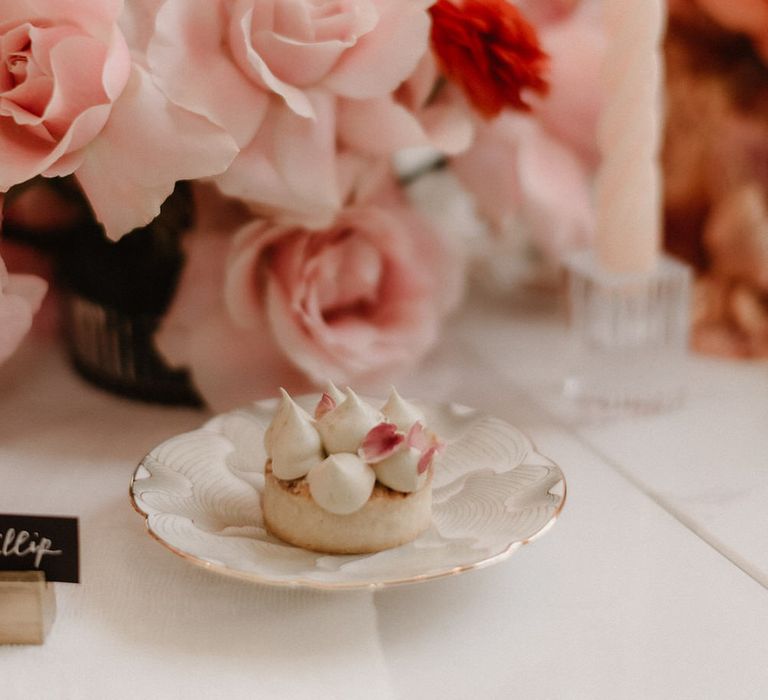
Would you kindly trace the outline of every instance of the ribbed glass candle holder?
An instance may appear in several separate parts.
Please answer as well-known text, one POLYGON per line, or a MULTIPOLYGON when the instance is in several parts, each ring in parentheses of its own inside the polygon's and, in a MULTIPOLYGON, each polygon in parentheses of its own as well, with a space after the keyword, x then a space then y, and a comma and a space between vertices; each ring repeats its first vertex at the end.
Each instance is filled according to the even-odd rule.
POLYGON ((568 261, 569 286, 568 291, 571 344, 570 369, 564 383, 564 395, 586 411, 602 413, 650 413, 664 411, 682 403, 687 389, 686 363, 689 331, 691 274, 688 267, 667 256, 661 256, 653 270, 647 273, 614 273, 601 268, 592 251, 580 251, 568 261))

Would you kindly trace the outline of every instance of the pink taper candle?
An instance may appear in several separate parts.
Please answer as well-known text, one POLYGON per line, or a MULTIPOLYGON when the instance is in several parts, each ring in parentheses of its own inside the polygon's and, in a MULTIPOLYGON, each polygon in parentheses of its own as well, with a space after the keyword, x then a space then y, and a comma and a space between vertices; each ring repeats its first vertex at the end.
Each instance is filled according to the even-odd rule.
POLYGON ((604 68, 604 100, 598 135, 602 159, 597 180, 597 221, 596 244, 598 261, 604 269, 614 272, 647 272, 653 269, 659 254, 661 235, 661 173, 659 159, 662 128, 662 90, 663 68, 660 47, 666 16, 664 0, 603 0, 607 41, 604 68))

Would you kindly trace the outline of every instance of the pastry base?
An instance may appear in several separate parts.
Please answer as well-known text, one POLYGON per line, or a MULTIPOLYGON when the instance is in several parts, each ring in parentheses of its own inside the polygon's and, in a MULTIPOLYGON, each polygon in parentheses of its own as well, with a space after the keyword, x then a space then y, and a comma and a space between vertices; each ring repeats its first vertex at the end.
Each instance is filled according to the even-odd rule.
POLYGON ((265 468, 265 485, 262 501, 262 510, 267 529, 277 537, 293 545, 307 549, 330 554, 355 554, 372 553, 404 544, 414 539, 431 525, 432 474, 422 489, 408 494, 394 491, 377 482, 369 500, 359 511, 345 515, 338 515, 322 509, 311 497, 306 478, 289 481, 280 480, 273 475, 269 461, 265 468))

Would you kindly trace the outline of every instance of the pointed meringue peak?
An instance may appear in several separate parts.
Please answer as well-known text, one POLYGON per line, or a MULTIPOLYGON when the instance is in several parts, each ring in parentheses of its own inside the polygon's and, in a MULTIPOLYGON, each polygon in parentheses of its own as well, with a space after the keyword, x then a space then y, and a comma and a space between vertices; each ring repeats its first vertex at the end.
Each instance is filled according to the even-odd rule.
POLYGON ((270 458, 272 455, 272 451, 273 435, 275 431, 275 427, 284 423, 292 400, 290 396, 286 390, 280 387, 281 400, 275 413, 270 423, 265 432, 263 441, 266 452, 270 458))
POLYGON ((347 387, 345 391, 346 398, 339 407, 340 411, 346 413, 351 416, 354 415, 365 416, 367 420, 372 421, 371 428, 383 421, 383 417, 382 413, 365 401, 360 398, 351 388, 347 387))
POLYGON ((322 437, 325 448, 329 454, 342 452, 357 453, 364 439, 371 429, 383 421, 383 417, 381 413, 361 399, 348 387, 346 391, 346 398, 332 410, 324 414, 318 421, 318 429, 322 437))
POLYGON ((328 394, 332 398, 336 405, 337 405, 344 401, 345 395, 332 381, 328 380, 325 391, 324 393, 328 394))
POLYGON ((422 411, 412 403, 403 399, 397 391, 392 385, 387 401, 382 408, 384 415, 402 431, 408 431, 415 422, 420 421, 424 421, 424 415, 422 411))
POLYGON ((350 401, 352 404, 363 407, 369 407, 350 387, 346 387, 344 393, 345 397, 345 401, 350 401))
POLYGON ((280 395, 280 404, 276 413, 276 415, 283 411, 294 410, 294 409, 309 416, 294 400, 289 393, 284 388, 280 387, 279 389, 280 395))
POLYGON ((319 434, 310 415, 294 401, 286 391, 281 389, 282 400, 265 435, 265 447, 272 462, 272 471, 278 479, 290 480, 304 476, 314 464, 319 463, 325 456, 319 434))

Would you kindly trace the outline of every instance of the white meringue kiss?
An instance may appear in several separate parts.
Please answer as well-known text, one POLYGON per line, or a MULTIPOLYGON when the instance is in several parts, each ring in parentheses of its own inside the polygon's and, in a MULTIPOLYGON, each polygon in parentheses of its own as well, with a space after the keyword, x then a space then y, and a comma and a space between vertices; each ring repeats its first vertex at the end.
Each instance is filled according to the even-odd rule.
POLYGON ((345 400, 346 396, 333 382, 329 380, 326 385, 325 393, 327 393, 333 400, 337 406, 345 400))
POLYGON ((418 421, 424 422, 425 417, 422 411, 413 404, 403 399, 393 386, 387 401, 381 410, 388 420, 390 422, 395 424, 399 430, 407 433, 413 424, 418 421))
POLYGON ((422 455, 421 451, 412 447, 404 447, 389 457, 373 466, 376 476, 381 483, 396 491, 410 493, 419 490, 427 481, 429 470, 425 470, 422 474, 418 474, 418 464, 422 455))
POLYGON ((307 476, 310 493, 315 502, 325 510, 338 515, 344 515, 352 513, 363 507, 370 497, 376 480, 376 475, 373 469, 355 454, 341 453, 329 456, 320 464, 313 468, 307 476))
POLYGON ((372 428, 382 422, 383 418, 382 414, 357 396, 352 390, 347 388, 345 400, 320 418, 316 424, 322 439, 324 447, 329 454, 338 453, 356 453, 365 437, 372 428))
POLYGON ((281 404, 264 436, 265 448, 272 461, 272 471, 277 478, 285 480, 296 479, 307 475, 311 468, 320 463, 325 456, 320 436, 311 417, 303 409, 299 407, 287 393, 281 389, 283 397, 281 404))

